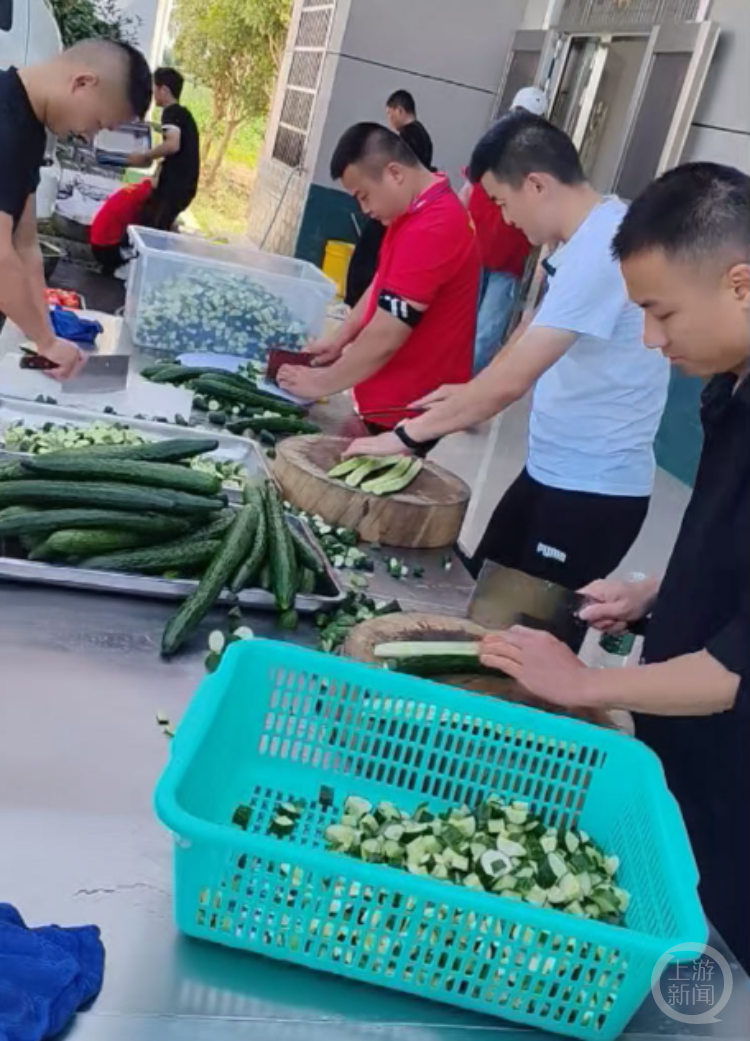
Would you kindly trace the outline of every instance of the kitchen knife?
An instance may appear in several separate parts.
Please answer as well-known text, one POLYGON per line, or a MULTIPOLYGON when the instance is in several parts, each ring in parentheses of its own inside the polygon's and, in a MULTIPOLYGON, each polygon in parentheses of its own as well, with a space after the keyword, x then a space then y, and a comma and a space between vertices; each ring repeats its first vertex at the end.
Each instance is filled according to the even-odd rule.
POLYGON ((578 654, 587 631, 587 624, 578 617, 578 611, 590 602, 589 598, 549 581, 543 580, 487 560, 482 568, 469 605, 468 617, 489 629, 496 630, 518 625, 549 631, 578 654))
POLYGON ((300 351, 294 351, 278 348, 269 348, 267 355, 267 371, 266 375, 268 380, 275 383, 277 379, 279 368, 286 364, 307 367, 312 367, 316 355, 300 351))

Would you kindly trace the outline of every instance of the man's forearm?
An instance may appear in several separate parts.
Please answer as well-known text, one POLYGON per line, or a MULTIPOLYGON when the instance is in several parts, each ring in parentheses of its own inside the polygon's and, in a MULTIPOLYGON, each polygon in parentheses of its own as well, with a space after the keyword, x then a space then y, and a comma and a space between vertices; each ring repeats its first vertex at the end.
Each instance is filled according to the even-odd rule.
POLYGON ((660 663, 616 669, 589 669, 582 672, 583 682, 584 705, 593 707, 616 708, 643 713, 668 716, 685 716, 706 715, 729 710, 734 704, 740 681, 738 676, 728 670, 705 650, 660 663))
POLYGON ((335 335, 334 340, 335 345, 343 349, 354 341, 363 328, 369 300, 370 288, 368 288, 346 318, 342 321, 338 330, 335 335))
POLYGON ((17 253, 26 272, 30 286, 32 298, 36 305, 39 314, 46 327, 50 325, 49 308, 45 296, 46 282, 44 272, 44 264, 41 250, 37 242, 17 249, 17 253))
POLYGON ((24 263, 15 249, 8 249, 0 258, 0 268, 2 275, 0 282, 0 310, 17 325, 28 339, 38 345, 43 345, 53 340, 54 337, 43 295, 43 266, 38 269, 33 261, 24 263))
POLYGON ((382 368, 398 349, 400 343, 395 342, 391 337, 377 333, 369 327, 350 345, 336 362, 325 370, 326 394, 332 394, 347 390, 364 381, 382 368))
POLYGON ((491 366, 473 380, 441 403, 433 407, 423 415, 407 421, 405 429, 409 436, 420 442, 427 441, 467 429, 493 417, 523 395, 524 391, 518 392, 510 386, 505 387, 494 377, 491 366))

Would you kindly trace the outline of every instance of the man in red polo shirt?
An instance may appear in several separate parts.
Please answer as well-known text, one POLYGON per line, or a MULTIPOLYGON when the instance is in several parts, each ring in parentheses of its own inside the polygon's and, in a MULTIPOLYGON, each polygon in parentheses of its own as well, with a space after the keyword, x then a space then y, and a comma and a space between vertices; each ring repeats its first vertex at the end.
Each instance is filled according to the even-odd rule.
POLYGON ((316 355, 316 367, 283 366, 277 379, 281 387, 306 399, 316 399, 353 388, 357 410, 375 425, 390 429, 411 414, 409 404, 445 383, 463 383, 470 379, 480 267, 475 234, 470 218, 445 176, 428 171, 394 132, 376 123, 359 123, 349 129, 339 141, 331 162, 331 173, 357 201, 365 214, 383 222, 388 228, 372 285, 335 334, 316 342, 307 349, 316 355))
POLYGON ((482 269, 482 281, 474 350, 473 371, 475 375, 489 364, 503 344, 514 309, 522 276, 531 245, 522 231, 506 222, 500 208, 489 196, 481 183, 466 185, 461 194, 476 229, 482 269))

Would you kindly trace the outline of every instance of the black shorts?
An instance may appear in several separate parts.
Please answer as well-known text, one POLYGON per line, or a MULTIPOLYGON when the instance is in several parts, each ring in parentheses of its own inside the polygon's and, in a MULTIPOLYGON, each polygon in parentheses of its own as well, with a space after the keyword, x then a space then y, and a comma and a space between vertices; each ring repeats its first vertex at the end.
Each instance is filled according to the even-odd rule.
POLYGON ((496 508, 475 555, 466 563, 475 578, 485 560, 490 560, 575 590, 598 578, 606 577, 619 565, 637 538, 647 514, 650 498, 617 496, 556 489, 537 482, 524 470, 508 490, 496 508))

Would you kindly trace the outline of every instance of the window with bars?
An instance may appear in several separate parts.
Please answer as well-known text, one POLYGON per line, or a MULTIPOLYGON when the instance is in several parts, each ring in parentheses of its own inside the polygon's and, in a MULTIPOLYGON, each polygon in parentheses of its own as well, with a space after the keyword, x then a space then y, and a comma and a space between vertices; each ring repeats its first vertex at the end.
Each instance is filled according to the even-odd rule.
POLYGON ((564 31, 587 30, 647 29, 655 24, 690 21, 698 18, 704 5, 702 0, 565 0, 560 10, 554 27, 564 31))
POLYGON ((321 72, 336 0, 302 0, 299 21, 284 89, 282 104, 272 152, 274 158, 293 168, 301 165, 319 85, 321 72))

